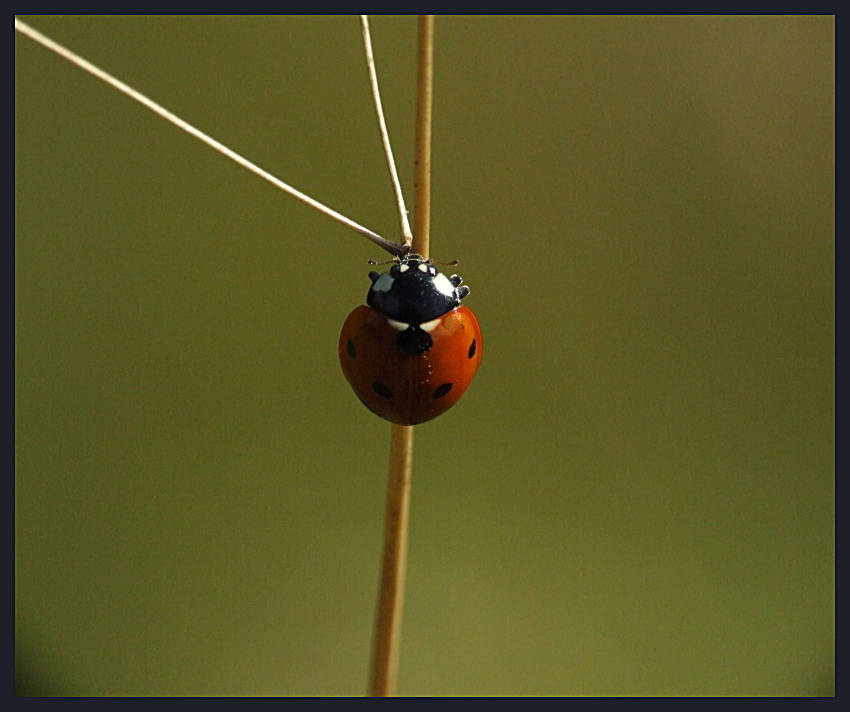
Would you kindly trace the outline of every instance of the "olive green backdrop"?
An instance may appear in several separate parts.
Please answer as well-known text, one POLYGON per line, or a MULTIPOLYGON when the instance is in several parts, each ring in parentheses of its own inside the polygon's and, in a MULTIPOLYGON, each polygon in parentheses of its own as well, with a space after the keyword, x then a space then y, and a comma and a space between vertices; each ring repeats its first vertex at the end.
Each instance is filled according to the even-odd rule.
MULTIPOLYGON (((437 18, 432 256, 458 260, 485 338, 482 368, 464 400, 439 420, 417 427, 409 566, 399 689, 404 695, 813 695, 834 691, 834 20, 830 18, 471 18, 437 18)), ((365 692, 380 556, 389 426, 362 407, 342 377, 335 352, 339 328, 369 287, 367 260, 385 257, 365 240, 268 185, 125 97, 23 37, 16 36, 16 591, 19 692, 91 695, 357 695, 365 692)), ((373 114, 357 18, 41 18, 28 21, 296 187, 386 236, 397 237, 397 220, 373 114)), ((415 19, 376 17, 373 33, 388 121, 408 196, 412 193, 415 19)))

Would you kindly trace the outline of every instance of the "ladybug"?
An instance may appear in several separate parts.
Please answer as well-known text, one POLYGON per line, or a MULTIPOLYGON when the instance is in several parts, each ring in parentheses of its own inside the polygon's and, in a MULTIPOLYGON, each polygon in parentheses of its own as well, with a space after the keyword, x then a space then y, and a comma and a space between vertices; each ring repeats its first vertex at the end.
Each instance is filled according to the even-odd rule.
POLYGON ((344 323, 339 340, 338 352, 343 373, 358 397, 368 409, 380 417, 400 425, 414 425, 436 418, 457 403, 474 377, 482 358, 482 337, 478 320, 470 309, 459 304, 469 291, 458 275, 446 276, 420 255, 409 253, 398 258, 387 273, 370 272, 371 287, 367 295, 367 305, 354 308, 344 323))

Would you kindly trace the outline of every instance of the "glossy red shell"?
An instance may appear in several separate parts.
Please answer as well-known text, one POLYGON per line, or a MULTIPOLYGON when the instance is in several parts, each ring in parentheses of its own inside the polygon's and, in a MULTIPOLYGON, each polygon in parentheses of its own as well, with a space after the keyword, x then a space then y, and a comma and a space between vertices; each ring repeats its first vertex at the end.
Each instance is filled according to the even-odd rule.
POLYGON ((433 340, 432 348, 419 355, 413 356, 399 352, 396 345, 399 332, 389 324, 386 317, 369 307, 360 305, 349 315, 342 329, 339 342, 339 358, 344 375, 361 401, 375 414, 391 422, 402 425, 414 425, 436 418, 457 403, 466 390, 478 369, 482 354, 482 337, 478 320, 469 308, 461 306, 446 313, 430 333, 433 340))

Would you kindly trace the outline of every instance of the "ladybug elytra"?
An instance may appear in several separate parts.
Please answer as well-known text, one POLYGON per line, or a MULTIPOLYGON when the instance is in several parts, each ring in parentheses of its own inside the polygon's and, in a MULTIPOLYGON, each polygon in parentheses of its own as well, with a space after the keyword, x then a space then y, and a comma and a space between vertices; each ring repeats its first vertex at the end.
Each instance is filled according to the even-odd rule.
POLYGON ((433 419, 452 407, 463 395, 477 371, 482 355, 482 338, 479 323, 471 310, 459 303, 470 292, 458 275, 448 277, 437 271, 430 261, 416 254, 411 253, 398 258, 387 273, 369 272, 372 285, 367 296, 367 305, 355 308, 344 323, 339 342, 339 358, 344 375, 364 405, 381 418, 400 425, 414 425, 433 419))

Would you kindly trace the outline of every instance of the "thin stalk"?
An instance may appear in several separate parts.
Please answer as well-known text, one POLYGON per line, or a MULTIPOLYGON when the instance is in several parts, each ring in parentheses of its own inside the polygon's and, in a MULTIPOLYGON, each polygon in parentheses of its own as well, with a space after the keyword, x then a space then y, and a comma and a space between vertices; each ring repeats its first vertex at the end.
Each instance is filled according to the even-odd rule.
POLYGON ((419 15, 419 53, 416 64, 416 151, 414 164, 413 197, 415 227, 413 231, 413 251, 425 257, 430 254, 431 234, 431 118, 434 99, 434 15, 419 15))
POLYGON ((383 146, 396 199, 403 244, 409 249, 413 239, 409 223, 408 216, 398 174, 393 155, 384 113, 381 100, 368 20, 368 15, 361 15, 362 32, 371 88, 383 146))
MULTIPOLYGON (((370 696, 395 696, 396 689, 406 567, 410 493, 412 480, 413 426, 392 425, 391 443, 383 560, 373 652, 373 663, 370 696)), ((412 251, 428 256, 430 212, 430 175, 431 102, 433 79, 433 16, 420 16, 419 23, 417 86, 417 98, 415 226, 412 251)))
POLYGON ((287 184, 177 116, 149 98, 90 62, 15 18, 15 30, 28 37, 128 96, 176 126, 288 194, 355 231, 395 256, 399 256, 407 251, 400 245, 380 236, 287 184))
POLYGON ((370 687, 370 696, 377 697, 395 696, 397 676, 406 566, 413 449, 413 426, 402 426, 393 424, 391 428, 391 441, 385 522, 383 557, 375 635, 373 643, 372 677, 370 687))
POLYGON ((434 15, 421 15, 418 22, 417 96, 414 196, 414 236, 413 251, 425 257, 429 256, 430 234, 431 188, 431 141, 433 90, 433 59, 434 15))

